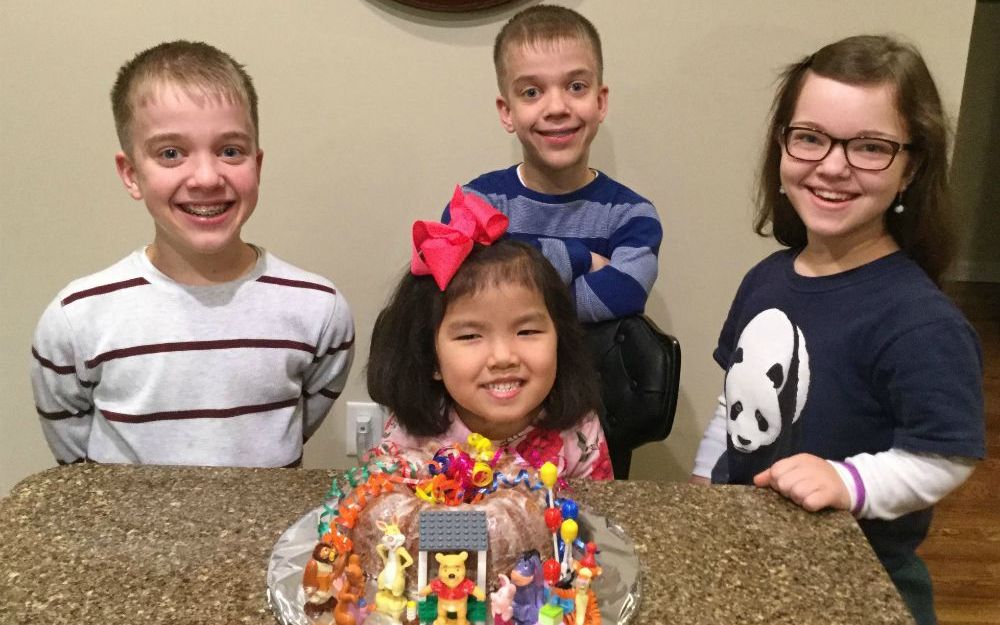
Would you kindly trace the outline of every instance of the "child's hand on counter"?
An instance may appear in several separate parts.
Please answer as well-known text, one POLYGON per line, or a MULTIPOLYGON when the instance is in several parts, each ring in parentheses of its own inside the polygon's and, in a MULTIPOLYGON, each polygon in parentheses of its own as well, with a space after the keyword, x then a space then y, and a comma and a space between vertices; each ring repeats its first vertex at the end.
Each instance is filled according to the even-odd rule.
POLYGON ((764 471, 754 476, 754 484, 759 487, 769 487, 793 501, 808 511, 816 511, 829 507, 846 510, 850 509, 850 495, 836 470, 826 460, 810 454, 802 453, 780 460, 764 471))

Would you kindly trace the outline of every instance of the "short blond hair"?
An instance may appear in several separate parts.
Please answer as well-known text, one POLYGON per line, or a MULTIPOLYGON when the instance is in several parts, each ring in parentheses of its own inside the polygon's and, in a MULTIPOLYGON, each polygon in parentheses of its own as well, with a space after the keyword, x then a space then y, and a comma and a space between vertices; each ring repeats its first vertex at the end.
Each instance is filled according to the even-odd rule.
POLYGON ((165 83, 175 85, 193 95, 207 96, 245 105, 250 118, 254 142, 259 145, 258 114, 258 98, 251 78, 243 66, 226 53, 206 43, 178 40, 160 44, 139 53, 121 67, 111 92, 112 107, 116 130, 121 148, 127 153, 131 150, 131 127, 134 117, 134 109, 141 90, 165 83))
POLYGON ((601 42, 598 32, 592 23, 574 10, 554 5, 537 5, 525 9, 514 15, 503 27, 495 39, 493 55, 498 85, 503 92, 506 68, 505 55, 509 49, 515 46, 532 46, 569 39, 579 40, 589 45, 596 59, 598 81, 603 83, 603 58, 601 42))

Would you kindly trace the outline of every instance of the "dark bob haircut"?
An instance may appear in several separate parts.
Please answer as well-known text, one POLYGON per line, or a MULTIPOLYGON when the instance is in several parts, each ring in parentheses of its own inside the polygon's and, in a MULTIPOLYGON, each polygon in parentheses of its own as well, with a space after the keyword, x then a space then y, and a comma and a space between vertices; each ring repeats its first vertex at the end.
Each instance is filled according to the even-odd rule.
POLYGON ((449 414, 454 404, 443 383, 433 377, 438 367, 435 346, 436 334, 449 304, 457 299, 503 284, 519 284, 538 291, 543 298, 557 335, 557 371, 553 387, 543 403, 543 418, 536 424, 543 428, 566 429, 599 407, 596 372, 567 289, 550 263, 533 246, 503 238, 490 246, 476 245, 444 292, 440 291, 431 276, 414 276, 408 270, 375 323, 366 371, 368 392, 373 400, 389 408, 408 434, 416 436, 436 436, 444 433, 450 425, 449 414))

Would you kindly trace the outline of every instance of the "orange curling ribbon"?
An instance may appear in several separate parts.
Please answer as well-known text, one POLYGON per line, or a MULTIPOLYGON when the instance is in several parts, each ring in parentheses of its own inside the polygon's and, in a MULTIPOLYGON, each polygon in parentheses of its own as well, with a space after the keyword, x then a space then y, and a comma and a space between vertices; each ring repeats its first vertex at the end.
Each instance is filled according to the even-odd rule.
POLYGON ((393 491, 393 481, 390 475, 383 473, 375 473, 370 476, 366 487, 370 495, 375 496, 393 491))
POLYGON ((353 504, 344 504, 339 507, 338 511, 338 515, 335 519, 335 523, 349 529, 354 528, 357 522, 361 508, 353 504))
POLYGON ((442 504, 450 506, 456 506, 465 503, 464 498, 465 492, 458 480, 449 478, 444 474, 440 473, 428 479, 423 480, 415 487, 414 492, 421 499, 433 504, 442 504))
POLYGON ((435 476, 435 478, 423 482, 416 486, 415 491, 416 496, 425 501, 433 504, 438 502, 435 496, 434 480, 439 476, 435 476))
POLYGON ((349 529, 355 527, 360 512, 367 505, 368 497, 375 497, 383 493, 387 493, 393 490, 393 482, 388 474, 380 473, 371 473, 365 483, 358 485, 351 495, 342 502, 338 509, 339 515, 334 522, 349 529))
POLYGON ((442 492, 445 505, 452 506, 458 506, 465 503, 465 492, 458 481, 454 480, 447 480, 444 485, 442 492))
MULTIPOLYGON (((347 529, 353 529, 357 523, 360 513, 367 504, 368 498, 393 491, 395 482, 403 480, 402 478, 385 473, 371 473, 363 484, 358 485, 352 493, 342 501, 337 510, 339 515, 334 519, 335 524, 347 529)), ((347 553, 353 549, 352 541, 338 532, 326 531, 320 540, 334 547, 341 553, 347 553)))
POLYGON ((350 539, 338 533, 326 532, 321 539, 321 542, 334 548, 338 553, 343 554, 350 552, 353 548, 353 544, 350 539))
POLYGON ((437 485, 436 496, 439 502, 451 506, 457 505, 461 503, 459 494, 460 489, 459 484, 454 480, 442 476, 437 485))

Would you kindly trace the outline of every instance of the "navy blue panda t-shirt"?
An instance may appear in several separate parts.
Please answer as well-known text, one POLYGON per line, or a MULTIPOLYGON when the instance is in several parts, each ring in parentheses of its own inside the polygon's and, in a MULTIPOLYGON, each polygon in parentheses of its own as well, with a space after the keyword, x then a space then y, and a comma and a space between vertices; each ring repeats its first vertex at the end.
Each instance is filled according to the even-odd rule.
MULTIPOLYGON (((782 250, 766 258, 746 275, 734 300, 713 356, 724 370, 727 408, 727 450, 713 474, 713 481, 749 485, 754 475, 783 457, 804 452, 832 460, 894 448, 951 456, 981 457, 985 454, 980 346, 976 334, 960 312, 907 255, 900 251, 844 273, 821 277, 804 277, 794 273, 793 262, 798 250, 782 250)), ((930 521, 930 508, 891 521, 859 520, 881 559, 912 551, 925 537, 930 521)))

